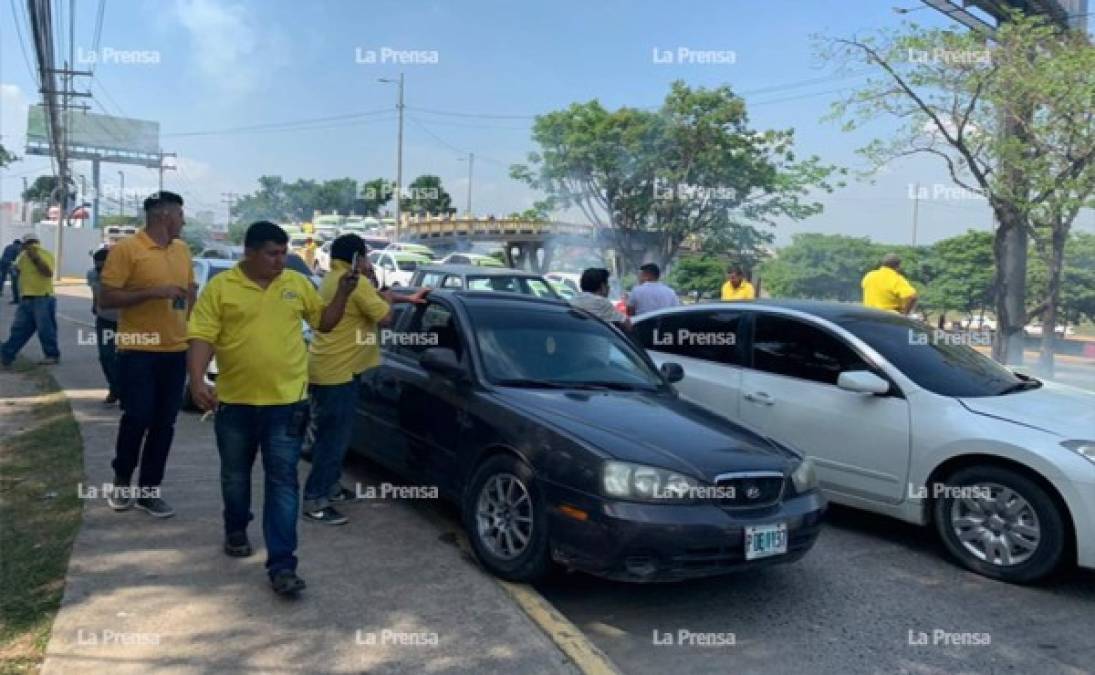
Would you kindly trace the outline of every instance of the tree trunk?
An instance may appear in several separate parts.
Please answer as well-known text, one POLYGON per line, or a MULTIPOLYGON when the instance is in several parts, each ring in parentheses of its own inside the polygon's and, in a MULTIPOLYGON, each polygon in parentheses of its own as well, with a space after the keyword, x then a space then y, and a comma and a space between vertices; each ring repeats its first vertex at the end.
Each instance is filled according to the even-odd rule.
POLYGON ((1049 378, 1054 377, 1055 363, 1056 333, 1057 317, 1062 273, 1063 269, 1064 248, 1067 237, 1068 228, 1062 227, 1060 223, 1055 223, 1052 236, 1052 246, 1048 270, 1048 277, 1046 291, 1047 307, 1042 316, 1043 332, 1041 343, 1041 352, 1039 358, 1039 371, 1042 376, 1049 378))
POLYGON ((1025 302, 1028 234, 1022 216, 1008 204, 997 212, 999 221, 994 242, 994 255, 996 267, 996 280, 995 309, 997 316, 997 329, 993 338, 992 355, 998 362, 1009 365, 1023 365, 1024 329, 1026 314, 1025 302))

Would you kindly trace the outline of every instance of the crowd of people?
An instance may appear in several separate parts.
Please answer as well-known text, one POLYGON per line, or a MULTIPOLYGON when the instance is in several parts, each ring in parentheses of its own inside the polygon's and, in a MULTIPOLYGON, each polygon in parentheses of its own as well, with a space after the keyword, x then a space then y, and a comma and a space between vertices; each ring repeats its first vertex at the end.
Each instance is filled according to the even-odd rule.
MULTIPOLYGON (((117 512, 137 508, 158 519, 175 515, 161 491, 184 389, 199 408, 213 415, 223 503, 224 553, 243 558, 254 553, 247 532, 252 515, 251 474, 256 457, 261 455, 265 481, 262 526, 267 549, 266 570, 275 593, 293 596, 306 586, 297 573, 297 519, 338 526, 348 520, 335 506, 356 498, 340 481, 341 468, 349 443, 361 375, 381 362, 377 331, 389 321, 393 303, 425 304, 429 288, 405 295, 377 286, 365 241, 355 234, 342 234, 331 243, 331 269, 317 289, 307 277, 286 268, 289 238, 284 229, 268 221, 255 222, 245 231, 243 258, 233 268, 212 278, 199 296, 189 249, 179 236, 185 224, 183 198, 163 190, 144 200, 145 227, 110 248, 96 251, 86 280, 91 289, 98 357, 108 386, 107 405, 122 404, 112 465, 114 478, 107 504, 117 512), (301 496, 297 469, 306 437, 313 459, 301 496), (218 370, 215 390, 207 381, 206 373, 215 356, 218 370), (303 321, 316 331, 310 345, 302 337, 303 321)), ((0 348, 0 362, 7 367, 36 332, 48 365, 59 362, 53 257, 32 234, 6 247, 0 260, 0 283, 14 273, 17 309, 9 337, 0 348)), ((639 267, 639 283, 630 291, 623 313, 608 299, 610 274, 606 268, 587 268, 580 277, 581 291, 569 302, 596 317, 629 332, 632 318, 680 303, 676 292, 660 280, 660 267, 650 262, 639 267)), ((898 256, 889 255, 862 280, 865 305, 907 313, 915 306, 916 292, 901 274, 898 256)), ((727 301, 751 300, 757 294, 740 266, 730 266, 720 296, 727 301)))

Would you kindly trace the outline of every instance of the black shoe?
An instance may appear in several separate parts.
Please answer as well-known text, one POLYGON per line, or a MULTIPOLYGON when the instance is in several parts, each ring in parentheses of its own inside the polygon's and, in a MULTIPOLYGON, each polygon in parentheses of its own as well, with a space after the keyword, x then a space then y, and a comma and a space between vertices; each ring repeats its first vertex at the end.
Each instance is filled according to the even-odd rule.
POLYGON ((145 498, 137 499, 135 503, 136 508, 146 511, 150 515, 157 518, 168 518, 175 515, 174 510, 168 505, 166 501, 158 497, 145 498))
POLYGON ((354 491, 341 486, 339 486, 339 491, 334 495, 329 497, 328 500, 333 503, 340 503, 353 502, 358 500, 357 495, 354 491))
POLYGON ((332 506, 328 506, 316 511, 303 511, 302 516, 306 519, 315 522, 330 525, 341 525, 348 522, 347 518, 332 506))
POLYGON ((122 511, 131 509, 134 504, 134 500, 129 493, 132 489, 128 484, 128 481, 122 481, 116 478, 111 491, 107 498, 108 507, 116 511, 122 511))
POLYGON ((290 570, 281 570, 271 574, 270 581, 274 592, 282 596, 294 596, 307 587, 305 581, 290 570))
POLYGON ((234 532, 227 535, 224 544, 224 550, 226 554, 232 557, 247 557, 251 555, 253 550, 247 536, 246 532, 234 532))

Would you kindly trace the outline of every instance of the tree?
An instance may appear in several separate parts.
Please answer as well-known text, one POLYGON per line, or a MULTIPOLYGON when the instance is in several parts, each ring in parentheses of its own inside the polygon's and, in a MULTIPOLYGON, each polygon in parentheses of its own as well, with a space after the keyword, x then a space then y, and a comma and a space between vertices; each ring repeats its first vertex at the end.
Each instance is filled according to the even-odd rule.
POLYGON ((629 270, 650 259, 665 268, 688 237, 707 239, 723 236, 736 225, 771 227, 777 217, 800 219, 820 212, 821 204, 805 201, 809 188, 832 189, 827 179, 837 170, 820 165, 816 157, 797 162, 793 152, 794 130, 760 132, 749 127, 744 101, 728 87, 690 89, 680 81, 673 83, 660 110, 653 112, 624 107, 610 113, 596 99, 537 117, 533 127, 533 139, 541 148, 528 156, 528 163, 511 167, 511 176, 545 192, 552 207, 577 207, 592 223, 610 230, 616 249, 629 270))
POLYGON ((866 273, 878 266, 885 249, 866 238, 815 233, 799 233, 792 235, 792 244, 779 250, 775 258, 761 264, 761 278, 769 293, 775 297, 807 298, 846 301, 860 301, 862 297, 861 280, 866 273))
POLYGON ((1022 328, 1034 314, 1054 315, 1059 286, 1060 256, 1051 261, 1046 296, 1032 311, 1025 306, 1028 236, 1048 239, 1047 251, 1062 252, 1068 228, 1082 204, 1090 204, 1095 182, 1095 126, 1092 122, 1091 100, 1095 85, 1095 50, 1083 35, 1063 32, 1042 18, 1014 14, 995 31, 991 48, 981 34, 922 28, 908 23, 900 32, 885 32, 874 38, 828 40, 822 52, 856 66, 878 66, 883 76, 834 105, 833 116, 844 120, 848 130, 881 116, 891 116, 903 121, 903 129, 887 141, 874 141, 861 151, 878 166, 905 155, 928 154, 943 160, 954 184, 986 198, 998 222, 994 245, 997 330, 993 345, 993 358, 1008 363, 1022 363, 1022 328), (1003 133, 992 133, 1001 120, 1003 133))
POLYGON ((450 215, 455 213, 456 209, 451 206, 452 198, 444 189, 438 176, 430 175, 420 175, 407 187, 405 195, 401 196, 401 212, 419 215, 450 215))
POLYGON ((16 155, 10 152, 0 143, 0 168, 5 167, 20 159, 16 155))
MULTIPOLYGON (((1056 325, 1077 324, 1085 320, 1095 321, 1095 233, 1077 232, 1071 235, 1064 248, 1062 269, 1061 296, 1056 325)), ((1028 283, 1033 287, 1040 287, 1047 283, 1049 269, 1043 256, 1033 255, 1028 270, 1028 283)), ((1043 326, 1048 328, 1051 324, 1043 320, 1043 326)), ((1047 331, 1043 329, 1043 342, 1047 331)))
POLYGON ((977 311, 982 317, 985 309, 992 302, 994 269, 993 252, 993 233, 970 230, 964 234, 941 240, 929 247, 922 262, 922 269, 909 272, 922 282, 923 288, 918 304, 923 310, 940 313, 940 327, 944 327, 946 314, 953 311, 970 315, 977 311))
POLYGON ((36 178, 27 189, 22 192, 22 198, 24 201, 42 204, 51 204, 53 191, 58 184, 57 177, 50 175, 44 175, 36 178))
POLYGON ((382 207, 391 201, 395 188, 394 183, 383 178, 377 178, 363 183, 361 192, 362 210, 364 215, 378 216, 382 207))
POLYGON ((675 266, 668 279, 670 285, 679 293, 697 293, 701 295, 713 293, 718 294, 725 279, 727 264, 723 261, 707 256, 691 256, 681 258, 675 266))

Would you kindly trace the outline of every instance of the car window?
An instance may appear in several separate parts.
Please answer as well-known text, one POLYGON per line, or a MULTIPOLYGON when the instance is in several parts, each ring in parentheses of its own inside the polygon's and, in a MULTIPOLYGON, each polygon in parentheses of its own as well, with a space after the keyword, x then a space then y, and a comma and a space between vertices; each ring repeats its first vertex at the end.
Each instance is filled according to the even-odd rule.
POLYGON ((418 262, 411 260, 398 260, 397 262, 399 270, 406 271, 414 271, 417 267, 418 262))
POLYGON ((451 256, 450 262, 454 264, 467 264, 467 259, 463 256, 457 255, 451 256))
POLYGON ((741 354, 742 342, 739 338, 743 320, 742 312, 723 310, 710 310, 673 313, 638 322, 635 327, 635 337, 643 347, 649 350, 729 365, 741 365, 743 360, 741 354))
POLYGON ((535 278, 527 278, 523 280, 529 290, 529 294, 542 298, 557 298, 558 294, 543 280, 535 278))
POLYGON ((866 343, 919 386, 942 396, 965 397, 995 396, 1012 390, 1023 381, 1009 370, 973 348, 967 343, 975 339, 985 346, 991 345, 991 335, 985 331, 953 336, 902 316, 894 314, 868 318, 850 318, 836 321, 838 324, 866 343))
POLYGON ((756 319, 752 344, 752 367, 761 371, 823 383, 835 385, 841 372, 851 370, 872 370, 844 341, 826 331, 797 319, 761 313, 756 319))
POLYGON ((442 287, 445 288, 455 288, 459 289, 464 287, 464 279, 458 275, 448 275, 444 280, 442 287))
POLYGON ((406 329, 408 335, 421 336, 421 339, 407 340, 407 344, 399 350, 416 358, 429 347, 439 347, 451 349, 457 354, 458 359, 462 359, 462 345, 456 323, 451 310, 437 302, 430 302, 425 305, 417 308, 406 329))
POLYGON ((437 272, 421 272, 421 278, 417 283, 418 286, 430 287, 431 288, 436 288, 440 286, 444 276, 443 273, 437 272))
POLYGON ((467 279, 467 287, 469 290, 492 291, 518 293, 523 293, 523 290, 515 277, 499 276, 469 276, 467 279))

